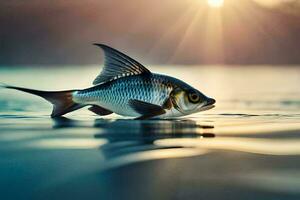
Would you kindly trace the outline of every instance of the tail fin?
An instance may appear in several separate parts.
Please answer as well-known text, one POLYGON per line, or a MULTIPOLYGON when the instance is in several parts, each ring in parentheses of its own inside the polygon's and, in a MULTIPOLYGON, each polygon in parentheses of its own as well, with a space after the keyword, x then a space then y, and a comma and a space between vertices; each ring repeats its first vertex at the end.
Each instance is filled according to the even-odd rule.
POLYGON ((53 104, 53 108, 51 116, 53 118, 61 116, 65 114, 81 108, 85 106, 86 105, 79 104, 74 102, 72 97, 72 93, 77 90, 59 91, 43 91, 25 88, 12 86, 1 84, 0 86, 6 88, 11 89, 15 89, 21 91, 39 96, 47 100, 51 103, 53 104))

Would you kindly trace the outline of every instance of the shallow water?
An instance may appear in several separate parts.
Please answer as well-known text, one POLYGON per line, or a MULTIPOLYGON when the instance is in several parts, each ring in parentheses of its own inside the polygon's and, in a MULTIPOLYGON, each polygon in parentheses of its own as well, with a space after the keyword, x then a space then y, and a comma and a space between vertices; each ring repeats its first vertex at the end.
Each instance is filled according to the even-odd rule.
MULTIPOLYGON (((150 67, 154 71, 172 75, 186 81, 217 100, 216 108, 182 118, 167 120, 151 120, 141 121, 128 119, 115 115, 103 118, 96 116, 85 109, 71 113, 63 118, 53 120, 48 117, 52 107, 42 99, 16 91, 0 89, 0 199, 59 199, 63 198, 82 199, 253 199, 300 199, 300 67, 271 67, 267 66, 245 67, 198 66, 190 67, 176 66, 150 67)), ((82 88, 88 87, 99 70, 97 66, 86 67, 44 68, 0 68, 0 82, 21 86, 48 90, 82 88)))

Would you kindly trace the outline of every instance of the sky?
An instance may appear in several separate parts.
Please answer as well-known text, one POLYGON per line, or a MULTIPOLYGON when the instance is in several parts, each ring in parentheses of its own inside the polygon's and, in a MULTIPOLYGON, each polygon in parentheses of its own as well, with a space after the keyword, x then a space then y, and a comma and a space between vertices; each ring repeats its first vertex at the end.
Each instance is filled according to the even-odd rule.
POLYGON ((300 6, 299 1, 287 0, 154 0, 126 0, 122 1, 112 0, 25 0, 12 0, 8 1, 0 1, 0 66, 19 65, 43 65, 47 66, 62 65, 83 65, 98 64, 102 62, 103 55, 100 49, 91 43, 104 43, 122 51, 141 62, 147 64, 165 64, 191 65, 212 64, 241 65, 269 64, 273 65, 300 64, 300 6))

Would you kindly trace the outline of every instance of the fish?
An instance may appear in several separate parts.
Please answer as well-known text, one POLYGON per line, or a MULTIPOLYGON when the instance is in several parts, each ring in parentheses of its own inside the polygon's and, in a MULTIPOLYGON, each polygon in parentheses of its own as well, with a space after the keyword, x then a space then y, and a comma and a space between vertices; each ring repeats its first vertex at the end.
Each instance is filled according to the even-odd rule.
POLYGON ((104 116, 114 113, 122 116, 133 117, 136 119, 150 119, 155 118, 164 119, 184 116, 213 108, 216 101, 212 98, 208 97, 193 87, 183 81, 173 77, 161 74, 153 73, 137 61, 121 52, 111 47, 104 44, 94 43, 104 51, 104 65, 102 70, 93 82, 93 86, 85 89, 78 89, 59 91, 44 91, 2 84, 3 88, 13 89, 39 96, 53 104, 53 109, 51 115, 52 118, 60 117, 66 114, 89 105, 89 110, 97 115, 104 116))

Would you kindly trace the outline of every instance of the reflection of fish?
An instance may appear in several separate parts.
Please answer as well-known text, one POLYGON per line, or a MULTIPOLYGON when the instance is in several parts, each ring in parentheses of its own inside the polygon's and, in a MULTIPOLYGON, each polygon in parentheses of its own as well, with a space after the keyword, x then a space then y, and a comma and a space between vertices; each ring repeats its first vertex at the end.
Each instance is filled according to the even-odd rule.
POLYGON ((99 115, 107 115, 113 113, 126 116, 138 117, 139 119, 154 118, 164 118, 182 116, 212 108, 215 100, 207 97, 199 91, 185 83, 175 78, 163 75, 152 73, 142 65, 136 61, 122 53, 114 49, 102 44, 95 44, 103 49, 105 54, 105 65, 103 70, 93 83, 95 86, 86 89, 80 90, 58 91, 58 92, 41 91, 11 86, 3 86, 7 88, 15 89, 37 95, 42 97, 49 101, 53 104, 53 111, 50 117, 57 117, 86 106, 92 106, 88 109, 99 115))
POLYGON ((203 125, 199 124, 195 121, 182 119, 174 120, 162 120, 158 122, 155 120, 115 120, 97 119, 94 126, 99 128, 100 132, 94 136, 97 139, 104 140, 107 142, 100 146, 101 153, 107 160, 118 159, 122 163, 128 163, 140 160, 139 153, 144 154, 143 159, 155 159, 148 155, 154 152, 158 152, 158 158, 162 155, 167 155, 163 152, 173 152, 173 150, 179 149, 188 150, 189 154, 179 154, 182 156, 189 156, 192 150, 195 153, 199 152, 199 149, 193 149, 182 141, 185 139, 197 138, 197 140, 202 139, 214 138, 216 136, 213 132, 214 126, 209 124, 203 125), (179 141, 177 145, 175 141, 172 145, 161 146, 155 142, 157 141, 164 141, 166 140, 179 141), (136 158, 132 160, 128 160, 128 156, 136 158))

